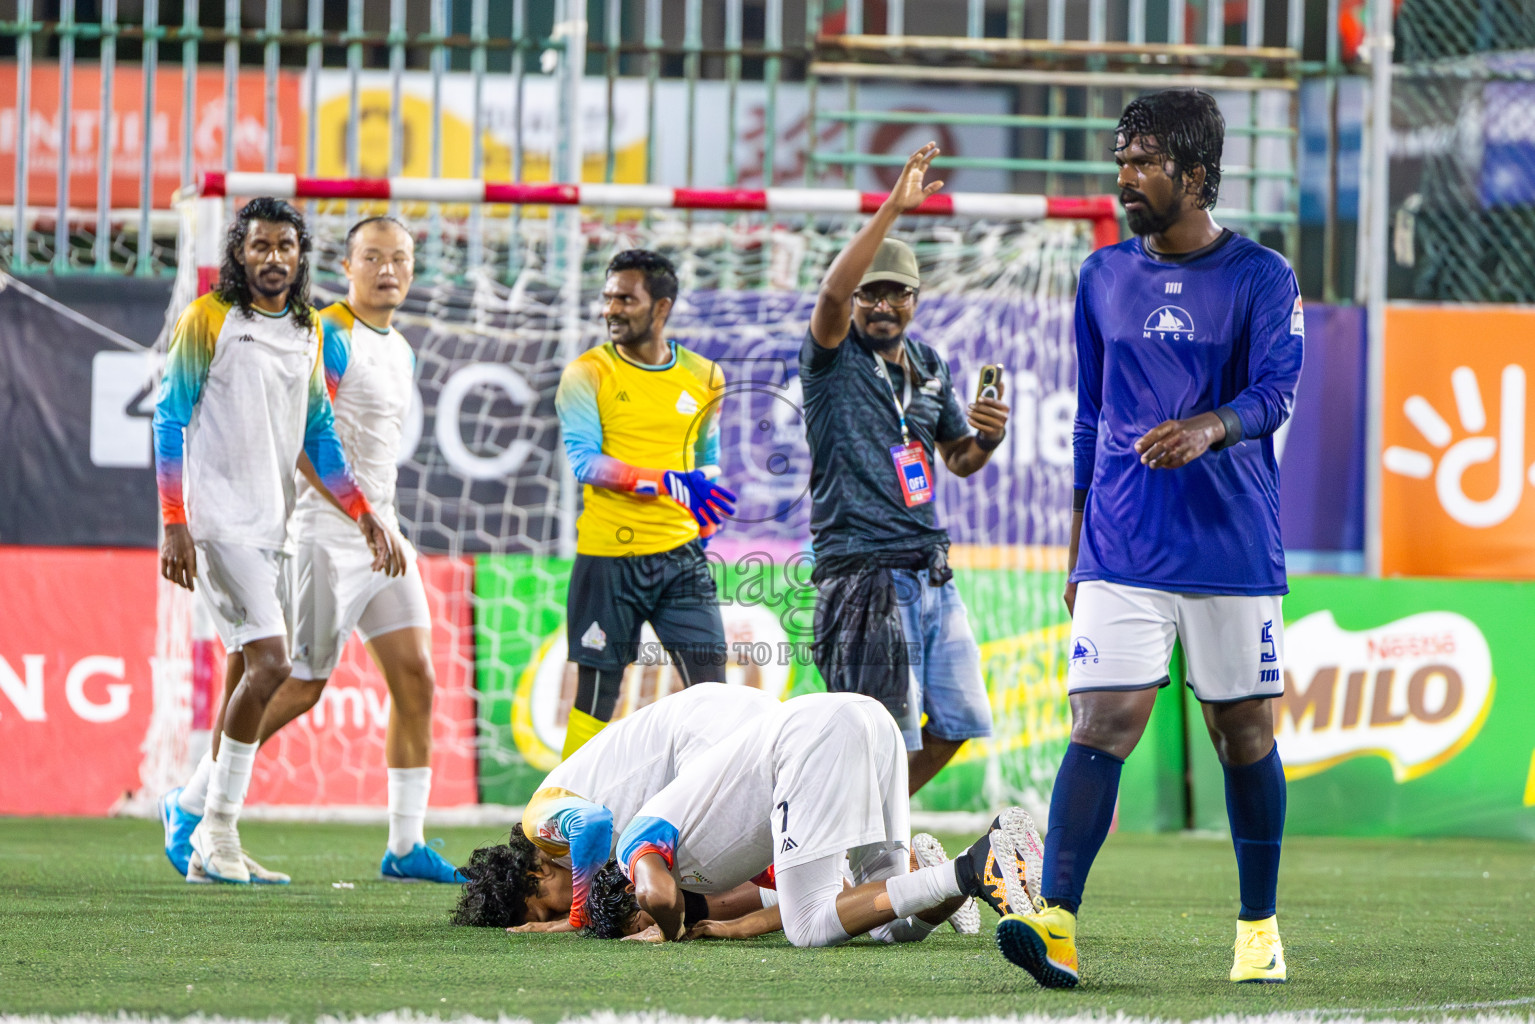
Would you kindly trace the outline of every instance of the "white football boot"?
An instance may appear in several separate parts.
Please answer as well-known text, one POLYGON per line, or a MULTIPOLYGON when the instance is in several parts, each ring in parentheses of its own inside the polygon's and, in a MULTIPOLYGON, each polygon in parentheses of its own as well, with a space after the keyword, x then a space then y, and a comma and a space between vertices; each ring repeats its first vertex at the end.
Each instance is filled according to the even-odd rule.
MULTIPOLYGON (((288 874, 267 869, 242 850, 242 857, 249 872, 251 883, 259 885, 288 885, 292 880, 288 874)), ((213 880, 204 871, 201 856, 194 850, 190 858, 186 881, 191 884, 212 884, 213 880)))
MULTIPOLYGON (((209 812, 193 832, 192 841, 194 852, 200 856, 202 872, 209 880, 230 884, 251 884, 251 872, 245 861, 235 820, 225 815, 209 812)), ((191 872, 189 863, 188 877, 190 881, 191 872)))
MULTIPOLYGON (((919 866, 926 867, 941 865, 949 860, 940 842, 930 834, 918 833, 912 837, 912 851, 919 866)), ((949 917, 948 921, 954 931, 960 934, 977 934, 980 926, 980 917, 978 907, 974 898, 970 897, 949 917)))

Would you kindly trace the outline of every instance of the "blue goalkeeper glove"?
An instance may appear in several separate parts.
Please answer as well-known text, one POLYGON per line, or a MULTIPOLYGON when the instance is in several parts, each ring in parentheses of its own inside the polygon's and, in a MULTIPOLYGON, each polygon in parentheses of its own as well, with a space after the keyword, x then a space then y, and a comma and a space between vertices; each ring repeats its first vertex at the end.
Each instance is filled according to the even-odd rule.
POLYGON ((690 511, 701 528, 719 526, 725 516, 734 515, 736 494, 711 480, 703 470, 684 471, 665 471, 663 483, 667 494, 675 501, 690 511))

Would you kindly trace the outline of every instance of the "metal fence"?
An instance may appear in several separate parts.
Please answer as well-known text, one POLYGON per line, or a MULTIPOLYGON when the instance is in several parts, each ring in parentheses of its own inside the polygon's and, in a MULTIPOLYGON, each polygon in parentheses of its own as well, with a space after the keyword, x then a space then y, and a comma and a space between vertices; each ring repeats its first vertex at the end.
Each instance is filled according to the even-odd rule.
POLYGON ((1418 0, 1402 5, 1397 24, 1398 62, 1393 70, 1390 208, 1393 212, 1391 292, 1393 296, 1466 302, 1535 302, 1535 5, 1519 0, 1418 0))
MULTIPOLYGON (((1297 257, 1301 251, 1297 95, 1305 79, 1345 73, 1343 61, 1323 59, 1341 0, 708 0, 195 0, 13 0, 1 8, 0 77, 0 257, 15 271, 163 274, 175 266, 172 192, 204 170, 234 168, 324 174, 662 182, 675 185, 799 184, 886 186, 917 133, 953 142, 939 165, 958 188, 1072 195, 1105 191, 1112 178, 1111 131, 1124 102, 1141 91, 1183 85, 1215 91, 1229 120, 1222 219, 1297 257)), ((486 252, 488 224, 474 216, 457 236, 432 217, 435 242, 461 241, 471 260, 486 252)))

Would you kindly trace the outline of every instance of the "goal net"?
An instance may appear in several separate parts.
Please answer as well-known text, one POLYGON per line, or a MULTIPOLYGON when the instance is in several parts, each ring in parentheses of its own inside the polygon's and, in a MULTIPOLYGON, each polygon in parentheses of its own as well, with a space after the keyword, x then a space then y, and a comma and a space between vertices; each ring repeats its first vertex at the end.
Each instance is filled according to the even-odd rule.
MULTIPOLYGON (((740 497, 737 515, 710 546, 730 648, 729 681, 786 696, 823 688, 810 659, 809 463, 800 408, 798 354, 825 269, 882 197, 824 190, 707 193, 642 186, 500 186, 468 181, 333 182, 274 175, 209 175, 201 198, 184 203, 176 309, 211 283, 230 203, 269 193, 304 204, 314 238, 315 305, 345 297, 339 265, 345 231, 358 217, 388 210, 402 215, 417 234, 416 284, 395 322, 416 350, 418 402, 399 459, 399 519, 419 552, 432 606, 437 677, 433 805, 520 805, 558 758, 575 680, 565 661, 564 605, 580 494, 563 460, 553 398, 562 368, 580 352, 605 340, 596 304, 611 255, 635 246, 659 250, 678 266, 682 290, 667 333, 722 366, 728 381, 722 417, 722 478, 740 497)), ((1069 522, 1075 369, 1071 322, 1077 268, 1094 246, 1117 236, 1109 200, 940 194, 898 226, 922 264, 923 289, 911 333, 948 359, 962 402, 974 391, 982 364, 1002 363, 1012 415, 1008 437, 982 474, 963 480, 938 472, 936 510, 953 541, 951 563, 980 646, 996 726, 993 740, 971 743, 915 803, 925 810, 978 811, 1009 801, 1042 810, 1070 728, 1064 688, 1067 622, 1061 598, 1069 522)), ((249 804, 339 817, 384 803, 388 690, 355 636, 318 705, 269 742, 258 758, 249 804)), ((223 680, 208 622, 197 623, 193 604, 165 585, 160 608, 159 660, 165 667, 144 759, 145 793, 174 786, 206 738, 223 680)), ((661 655, 643 658, 626 673, 618 714, 626 714, 681 686, 661 655)))

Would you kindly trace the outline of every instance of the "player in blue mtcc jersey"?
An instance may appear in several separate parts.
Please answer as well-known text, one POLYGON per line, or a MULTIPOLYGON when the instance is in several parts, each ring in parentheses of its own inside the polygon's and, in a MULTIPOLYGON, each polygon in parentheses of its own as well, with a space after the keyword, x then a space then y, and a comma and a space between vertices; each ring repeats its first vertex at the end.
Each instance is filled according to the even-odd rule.
POLYGON ((1044 913, 1003 919, 996 934, 1003 953, 1049 988, 1078 984, 1075 927, 1085 879, 1112 821, 1122 763, 1144 732, 1176 638, 1184 644, 1189 680, 1225 771, 1227 804, 1238 866, 1241 904, 1232 981, 1281 982, 1287 975, 1275 915, 1277 875, 1285 809, 1285 780, 1274 740, 1272 699, 1283 694, 1281 596, 1288 590, 1279 527, 1278 470, 1272 435, 1289 415, 1302 362, 1303 324, 1296 278, 1282 256, 1218 226, 1209 212, 1218 194, 1224 123, 1212 96, 1180 90, 1139 97, 1124 110, 1115 140, 1120 196, 1135 238, 1092 254, 1080 270, 1075 323, 1080 382, 1074 441, 1076 490, 1066 602, 1074 617, 1068 680, 1074 729, 1053 790, 1044 855, 1044 913))

